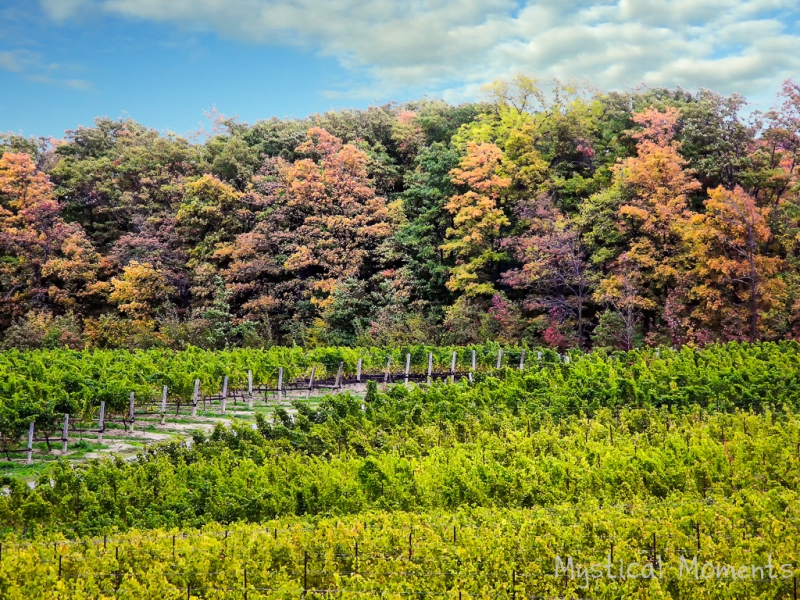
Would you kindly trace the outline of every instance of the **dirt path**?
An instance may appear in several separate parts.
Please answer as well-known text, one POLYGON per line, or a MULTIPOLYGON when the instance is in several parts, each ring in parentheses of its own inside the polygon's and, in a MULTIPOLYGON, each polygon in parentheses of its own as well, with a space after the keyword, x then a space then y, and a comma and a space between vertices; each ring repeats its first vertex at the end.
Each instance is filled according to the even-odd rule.
MULTIPOLYGON (((298 413, 292 402, 306 400, 306 394, 301 390, 294 390, 291 396, 282 398, 280 402, 273 396, 267 397, 257 396, 254 400, 254 409, 250 409, 240 401, 228 404, 226 414, 221 415, 219 401, 198 406, 198 414, 194 417, 190 416, 191 405, 182 404, 180 414, 169 414, 165 416, 163 425, 161 417, 152 413, 137 415, 133 431, 123 428, 118 421, 107 423, 102 443, 98 443, 96 430, 91 432, 92 425, 96 428, 97 424, 84 423, 86 429, 70 434, 66 456, 69 463, 80 464, 92 460, 115 456, 130 460, 150 446, 172 440, 189 442, 196 431, 209 435, 219 423, 228 428, 234 423, 255 426, 255 414, 263 414, 271 421, 274 410, 279 407, 291 414, 298 413)), ((61 458, 61 440, 53 440, 50 452, 40 442, 34 445, 33 465, 27 465, 23 453, 18 453, 0 473, 14 474, 29 482, 33 482, 48 464, 61 458)), ((315 407, 328 391, 314 390, 309 398, 311 405, 315 407)), ((348 386, 345 391, 363 396, 366 384, 348 386)))

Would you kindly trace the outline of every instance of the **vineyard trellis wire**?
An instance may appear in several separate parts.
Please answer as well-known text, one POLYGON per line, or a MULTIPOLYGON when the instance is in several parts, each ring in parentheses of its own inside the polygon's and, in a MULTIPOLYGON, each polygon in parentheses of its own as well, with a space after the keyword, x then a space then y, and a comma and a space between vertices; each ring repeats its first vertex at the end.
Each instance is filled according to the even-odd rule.
MULTIPOLYGON (((163 425, 168 413, 178 417, 182 407, 191 407, 191 416, 195 417, 201 402, 205 411, 218 402, 221 414, 226 414, 229 398, 235 406, 240 399, 252 411, 257 397, 263 405, 269 404, 270 395, 275 395, 275 406, 292 399, 292 393, 304 392, 307 401, 313 391, 341 392, 349 388, 361 386, 370 381, 382 382, 384 386, 402 381, 405 385, 445 380, 454 382, 458 379, 472 382, 475 374, 481 372, 477 350, 473 347, 469 352, 470 359, 470 371, 457 370, 458 350, 450 350, 450 371, 433 371, 434 351, 427 351, 427 371, 412 370, 412 353, 407 351, 404 371, 398 373, 392 372, 392 357, 390 353, 384 372, 365 372, 363 356, 357 358, 354 376, 347 377, 344 369, 345 361, 339 361, 336 377, 319 378, 315 377, 317 366, 312 364, 311 373, 307 380, 298 377, 290 381, 284 377, 285 366, 271 367, 277 372, 276 387, 265 384, 254 384, 252 368, 247 370, 247 387, 229 386, 229 377, 226 373, 222 378, 222 388, 218 394, 200 392, 201 378, 194 378, 192 400, 183 402, 181 396, 169 396, 169 385, 164 384, 160 400, 160 410, 156 411, 156 396, 147 394, 145 404, 146 410, 141 410, 142 403, 135 404, 135 391, 130 391, 127 415, 122 411, 117 419, 106 417, 106 400, 101 400, 95 408, 99 414, 98 429, 88 429, 82 426, 85 420, 94 418, 91 405, 83 410, 69 429, 70 413, 64 413, 64 425, 61 438, 34 438, 32 432, 35 425, 34 420, 29 423, 30 433, 27 447, 21 448, 9 448, 7 443, 5 450, 7 456, 24 452, 27 456, 26 464, 32 464, 33 442, 46 442, 49 448, 51 441, 62 442, 62 454, 66 454, 70 431, 98 434, 98 442, 102 442, 107 424, 122 423, 123 427, 132 431, 137 417, 159 416, 163 425)), ((496 375, 502 374, 502 359, 510 353, 498 348, 495 368, 483 369, 496 375)), ((522 348, 519 352, 519 371, 525 368, 526 350, 522 348)), ((537 353, 537 364, 540 368, 547 357, 540 349, 537 353)), ((2 436, 4 423, 0 423, 0 437, 19 437, 20 423, 16 424, 16 435, 2 436)), ((556 355, 557 359, 569 365, 569 355, 556 355)))
MULTIPOLYGON (((536 369, 512 367, 460 382, 405 386, 401 377, 384 393, 370 380, 370 399, 334 394, 306 406, 302 380, 296 401, 297 421, 278 411, 272 424, 262 415, 254 432, 245 421, 196 437, 190 450, 171 442, 131 462, 97 461, 81 465, 58 462, 31 487, 11 483, 0 505, 8 530, 33 539, 34 546, 12 534, 4 536, 0 578, 14 577, 39 562, 61 558, 64 586, 91 585, 97 594, 120 572, 125 593, 148 578, 159 578, 175 595, 190 576, 195 598, 244 593, 238 580, 248 559, 249 586, 284 591, 262 592, 271 598, 313 589, 354 596, 386 582, 385 592, 486 593, 490 572, 513 574, 519 597, 536 591, 528 577, 538 576, 555 552, 574 553, 576 560, 605 554, 642 560, 663 550, 666 557, 699 548, 709 560, 738 561, 751 556, 763 563, 769 548, 792 565, 797 561, 797 446, 800 442, 796 346, 766 344, 619 357, 586 356, 536 369), (241 520, 252 523, 227 540, 223 528, 204 530, 177 542, 178 563, 172 564, 172 542, 160 527, 188 527, 241 520), (36 545, 47 530, 76 536, 107 532, 102 546, 117 545, 103 554, 99 537, 56 542, 57 553, 36 545), (355 556, 373 562, 369 589, 364 589, 350 564, 355 556), (154 526, 158 530, 137 539, 127 529, 154 526), (531 510, 490 510, 491 506, 532 506, 531 510), (309 581, 307 586, 297 585, 303 562, 309 581), (424 514, 370 512, 402 508, 424 514), (271 529, 258 523, 284 515, 271 529), (463 585, 452 581, 453 573, 463 573, 463 585), (487 506, 487 513, 475 513, 470 506, 487 506), (341 447, 342 431, 352 433, 341 447), (454 511, 431 516, 425 511, 454 511)), ((55 561, 41 564, 40 585, 52 586, 57 572, 55 561)), ((752 597, 767 594, 753 582, 729 597, 752 597)), ((553 581, 536 582, 552 596, 565 596, 553 581)), ((127 420, 130 416, 130 392, 120 389, 127 420)), ((638 592, 621 582, 618 587, 616 598, 638 592)), ((340 384, 346 376, 340 360, 335 371, 340 384)), ((663 586, 684 586, 666 574, 663 586)), ((773 582, 772 596, 790 592, 773 582)), ((225 388, 225 368, 216 380, 225 388)), ((186 386, 191 395, 198 386, 194 380, 186 386)))
MULTIPOLYGON (((430 379, 469 379, 471 373, 498 374, 497 363, 501 359, 510 368, 518 365, 546 371, 550 377, 570 379, 579 384, 605 361, 608 366, 618 364, 638 380, 637 364, 702 369, 705 363, 719 367, 708 371, 711 387, 717 386, 717 398, 724 388, 736 384, 735 380, 725 382, 726 371, 763 360, 776 381, 786 369, 797 371, 797 343, 787 342, 778 344, 732 345, 699 351, 685 348, 678 351, 656 349, 605 356, 601 353, 559 355, 551 350, 536 350, 536 359, 525 359, 525 348, 503 349, 496 346, 434 349, 423 347, 384 349, 326 349, 304 353, 296 349, 242 350, 212 353, 193 350, 177 353, 150 351, 131 353, 112 351, 78 352, 72 351, 0 352, 0 402, 17 416, 0 422, 0 429, 11 437, 25 435, 31 418, 36 421, 36 429, 47 437, 58 429, 66 412, 78 419, 97 413, 103 402, 109 415, 125 421, 129 409, 128 398, 131 393, 150 402, 167 386, 170 410, 207 401, 218 401, 227 379, 231 402, 250 401, 251 392, 265 397, 274 394, 279 401, 284 391, 333 390, 371 380, 378 382, 404 380, 421 383, 430 379), (411 366, 405 370, 387 369, 385 365, 404 364, 411 366), (311 371, 315 371, 315 381, 309 386, 311 371), (469 364, 470 370, 453 367, 469 364), (446 368, 432 370, 434 364, 446 368), (560 375, 565 368, 569 373, 560 375)), ((782 383, 791 385, 789 390, 770 390, 785 395, 797 386, 797 381, 784 378, 782 383)), ((643 378, 638 384, 645 395, 653 384, 643 378)), ((763 393, 755 388, 753 396, 763 393)))
MULTIPOLYGON (((123 574, 128 579, 142 578, 151 571, 161 569, 172 588, 189 590, 189 595, 215 591, 236 592, 290 592, 304 596, 324 594, 372 595, 376 593, 452 597, 459 593, 468 598, 492 597, 487 587, 504 598, 552 597, 553 589, 564 591, 581 589, 580 582, 540 568, 532 571, 506 565, 474 570, 453 568, 461 547, 455 539, 448 545, 446 532, 432 539, 425 548, 430 552, 433 545, 451 547, 450 553, 439 550, 431 557, 416 555, 399 546, 391 554, 360 551, 356 538, 354 552, 335 551, 333 555, 342 565, 336 569, 315 567, 318 560, 330 564, 331 552, 323 548, 310 551, 302 540, 294 540, 296 563, 277 567, 258 566, 260 556, 269 561, 269 543, 273 538, 273 530, 267 527, 252 527, 231 531, 205 532, 184 536, 168 532, 158 536, 129 536, 127 549, 114 543, 125 539, 82 540, 73 546, 83 552, 79 555, 61 553, 62 542, 42 542, 10 547, 19 550, 36 550, 36 568, 25 576, 44 578, 47 582, 73 581, 79 578, 91 578, 100 592, 115 595, 119 592, 123 574), (202 554, 197 565, 211 564, 202 560, 202 555, 216 556, 216 563, 224 567, 213 569, 181 567, 182 561, 198 558, 202 554), (117 567, 109 570, 85 569, 86 564, 106 559, 112 561, 117 567), (168 541, 172 541, 154 549, 142 548, 142 541, 168 541), (138 571, 132 568, 138 555, 151 568, 138 571), (472 585, 459 580, 479 576, 480 581, 472 585), (530 587, 547 586, 548 594, 538 593, 530 587), (116 587, 102 588, 102 581, 116 582, 116 587), (208 543, 209 539, 216 540, 217 545, 198 545, 197 540, 208 543), (176 539, 193 542, 183 545, 176 550, 176 539), (386 561, 390 568, 377 568, 377 561, 386 561), (318 583, 328 581, 336 585, 321 587, 318 583), (448 556, 450 568, 442 569, 448 556), (420 590, 404 588, 420 585, 420 590), (52 549, 51 558, 43 557, 52 549), (237 585, 231 585, 231 579, 237 579, 237 585), (410 565, 423 569, 409 570, 410 565), (372 586, 379 589, 363 589, 372 586)), ((750 581, 744 586, 767 586, 771 593, 796 594, 796 570, 793 564, 790 575, 750 581)), ((665 575, 659 571, 659 585, 686 584, 686 576, 676 576, 673 568, 665 575)), ((14 560, 14 553, 5 545, 5 552, 0 552, 0 579, 5 561, 14 560)), ((662 568, 660 555, 654 547, 645 559, 662 568)), ((625 586, 627 581, 609 582, 603 589, 625 586)), ((337 550, 342 544, 329 536, 325 541, 337 550)), ((292 527, 282 530, 294 534, 310 529, 292 527)), ((408 524, 412 531, 426 532, 418 529, 420 522, 408 524)), ((476 539, 468 540, 469 549, 476 550, 476 539)), ((690 581, 688 585, 700 585, 705 582, 690 581)), ((345 538, 352 545, 354 538, 345 538)))

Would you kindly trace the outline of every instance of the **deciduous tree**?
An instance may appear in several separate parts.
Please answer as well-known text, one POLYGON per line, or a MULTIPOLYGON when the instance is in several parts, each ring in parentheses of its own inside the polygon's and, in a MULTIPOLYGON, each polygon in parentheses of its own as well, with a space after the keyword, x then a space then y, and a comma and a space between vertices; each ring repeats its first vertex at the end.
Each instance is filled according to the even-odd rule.
POLYGON ((498 275, 499 263, 507 256, 501 247, 502 230, 511 223, 503 209, 503 194, 512 182, 501 170, 502 152, 496 145, 470 143, 459 167, 452 171, 453 180, 457 185, 462 186, 465 191, 452 197, 445 206, 453 215, 453 226, 447 233, 449 241, 442 245, 444 252, 455 257, 456 263, 447 285, 450 290, 463 292, 469 295, 492 295, 496 292, 495 285, 498 275))
POLYGON ((307 303, 312 319, 315 310, 324 310, 332 300, 336 287, 348 279, 367 279, 377 271, 376 254, 378 248, 392 232, 392 208, 383 197, 378 196, 367 175, 367 155, 352 145, 346 144, 323 129, 314 128, 308 131, 308 140, 296 149, 307 157, 290 164, 281 160, 269 162, 263 171, 258 190, 263 206, 258 223, 252 232, 239 235, 231 253, 232 263, 225 274, 247 312, 255 317, 279 311, 290 314, 296 311, 299 303, 307 303))
POLYGON ((7 317, 25 314, 32 309, 63 309, 76 307, 76 301, 86 285, 95 280, 99 257, 79 224, 67 224, 62 217, 61 206, 53 194, 53 187, 47 176, 36 168, 28 154, 5 153, 0 159, 0 253, 4 258, 0 263, 0 309, 7 317))
POLYGON ((600 282, 594 294, 595 300, 607 307, 604 319, 602 314, 598 327, 602 330, 595 332, 600 344, 608 340, 613 341, 615 345, 624 350, 630 350, 634 348, 640 335, 643 312, 654 309, 654 302, 642 295, 644 279, 637 263, 624 254, 616 261, 614 271, 600 282))
POLYGON ((153 321, 163 307, 167 304, 171 290, 164 276, 149 263, 141 263, 133 261, 123 269, 122 277, 112 279, 112 290, 109 299, 118 306, 120 311, 137 320, 148 321, 153 321))
POLYGON ((770 209, 758 206, 753 198, 738 186, 732 190, 719 187, 711 191, 705 205, 706 213, 693 216, 691 226, 686 232, 695 264, 693 275, 696 282, 689 294, 699 304, 693 315, 703 324, 714 327, 726 338, 735 339, 746 337, 755 342, 760 336, 759 325, 766 313, 780 306, 785 299, 785 285, 779 277, 784 263, 780 257, 769 255, 766 245, 772 236, 768 223, 770 209))
POLYGON ((616 170, 623 201, 619 210, 620 224, 630 237, 627 259, 637 264, 647 275, 652 296, 663 297, 665 291, 678 278, 682 229, 689 217, 689 195, 699 189, 700 185, 686 168, 686 162, 679 153, 680 146, 674 139, 679 114, 676 109, 668 108, 664 112, 651 109, 633 116, 633 120, 643 128, 631 134, 637 141, 637 155, 622 162, 616 170))
POLYGON ((520 267, 507 272, 504 276, 507 282, 514 287, 529 291, 527 307, 551 314, 570 315, 576 320, 578 347, 582 346, 584 337, 584 316, 586 301, 590 297, 591 279, 588 258, 588 249, 582 240, 581 233, 575 224, 553 207, 548 198, 544 196, 521 214, 530 225, 527 234, 507 239, 506 245, 512 249, 520 267))

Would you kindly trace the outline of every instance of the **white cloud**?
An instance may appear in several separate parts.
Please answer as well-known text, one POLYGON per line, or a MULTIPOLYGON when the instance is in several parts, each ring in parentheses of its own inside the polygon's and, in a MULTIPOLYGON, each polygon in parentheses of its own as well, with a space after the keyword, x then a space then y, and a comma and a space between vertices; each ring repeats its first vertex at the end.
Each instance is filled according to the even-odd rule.
POLYGON ((22 69, 17 57, 13 52, 5 51, 0 52, 0 69, 6 70, 14 72, 20 72, 22 69))
POLYGON ((39 60, 37 55, 27 50, 21 49, 16 50, 0 51, 0 69, 18 73, 22 73, 32 65, 38 64, 39 60))
POLYGON ((63 67, 56 63, 46 63, 40 54, 24 49, 10 50, 0 51, 0 69, 12 72, 30 81, 47 84, 61 86, 80 91, 88 91, 94 88, 91 82, 83 79, 65 78, 54 76, 64 71, 63 67))
POLYGON ((93 0, 41 0, 41 4, 48 15, 54 19, 60 21, 79 14, 83 10, 91 10, 95 8, 93 0))
POLYGON ((94 89, 93 83, 83 79, 63 79, 55 78, 40 74, 26 76, 27 79, 34 82, 39 83, 58 86, 80 91, 90 91, 94 89))
POLYGON ((625 88, 640 84, 713 88, 723 92, 762 93, 768 86, 770 94, 781 80, 800 71, 800 36, 793 27, 800 17, 796 0, 535 0, 520 3, 510 0, 40 0, 51 16, 61 19, 90 10, 214 31, 225 37, 257 43, 303 45, 339 59, 346 67, 369 75, 377 92, 389 93, 409 88, 439 92, 453 99, 472 96, 478 84, 522 71, 544 76, 587 78, 606 90, 625 88))

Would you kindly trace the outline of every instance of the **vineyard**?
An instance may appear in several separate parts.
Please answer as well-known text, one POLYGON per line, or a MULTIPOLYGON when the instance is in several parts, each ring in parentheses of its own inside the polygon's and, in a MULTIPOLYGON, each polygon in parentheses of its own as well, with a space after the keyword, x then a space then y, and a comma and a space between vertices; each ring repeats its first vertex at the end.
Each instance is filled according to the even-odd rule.
MULTIPOLYGON (((526 350, 486 347, 440 348, 411 347, 400 350, 352 349, 343 348, 304 353, 298 348, 263 351, 241 350, 215 353, 196 350, 178 353, 152 351, 139 353, 54 351, 21 353, 11 352, 0 355, 0 375, 5 376, 2 391, 5 399, 0 424, 0 449, 9 461, 27 452, 27 463, 53 455, 53 444, 61 443, 61 455, 67 455, 70 435, 79 437, 78 448, 94 448, 91 439, 102 444, 103 438, 137 444, 164 439, 193 427, 211 429, 221 416, 252 418, 257 411, 272 413, 281 406, 293 413, 292 399, 316 400, 321 393, 348 390, 363 392, 366 381, 382 381, 384 387, 398 379, 407 384, 465 376, 471 382, 474 375, 489 370, 489 358, 497 372, 510 360, 516 360, 520 369, 525 367, 526 350), (140 435, 132 436, 138 422, 140 435), (181 417, 192 416, 189 424, 181 417), (27 447, 21 447, 27 434, 27 447)), ((569 362, 570 358, 538 349, 535 356, 540 367, 555 359, 569 362)))
MULTIPOLYGON (((10 352, 0 355, 0 397, 5 423, 33 423, 39 432, 68 412, 77 424, 95 422, 102 402, 109 422, 125 420, 132 391, 138 406, 129 436, 181 421, 183 434, 150 444, 130 459, 59 457, 57 448, 45 469, 24 477, 9 470, 0 499, 0 595, 4 598, 291 598, 323 596, 405 598, 796 598, 800 539, 800 345, 785 342, 567 355, 533 349, 497 347, 297 350, 293 349, 167 352, 63 351, 10 352), (633 563, 637 576, 610 577, 633 563), (166 416, 160 408, 165 385, 171 409, 166 416), (580 566, 595 564, 604 576, 596 577, 580 566)), ((24 454, 10 453, 11 461, 23 462, 24 454)))

